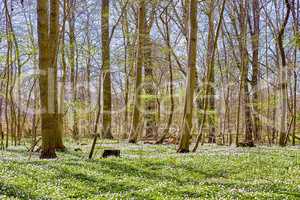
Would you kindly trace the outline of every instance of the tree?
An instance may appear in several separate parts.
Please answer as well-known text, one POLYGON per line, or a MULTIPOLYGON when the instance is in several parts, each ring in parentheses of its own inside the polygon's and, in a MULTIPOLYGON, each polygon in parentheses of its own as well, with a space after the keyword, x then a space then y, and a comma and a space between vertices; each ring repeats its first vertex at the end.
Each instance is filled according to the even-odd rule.
MULTIPOLYGON (((224 14, 226 0, 223 0, 220 16, 218 23, 217 30, 214 36, 209 36, 213 38, 208 38, 208 41, 209 45, 213 45, 210 50, 208 57, 209 61, 207 67, 207 74, 205 82, 205 86, 204 90, 205 94, 204 103, 204 112, 203 117, 201 121, 200 128, 200 132, 197 138, 196 143, 193 149, 193 152, 196 152, 197 149, 200 141, 202 139, 203 131, 206 121, 207 110, 210 106, 211 107, 214 102, 210 102, 208 98, 212 93, 213 89, 211 88, 210 81, 213 80, 213 75, 214 71, 215 70, 211 69, 214 65, 215 59, 215 52, 217 48, 217 44, 220 31, 222 23, 223 23, 223 12, 224 14)), ((210 26, 214 26, 211 23, 210 26)))
POLYGON ((156 108, 155 86, 153 82, 153 65, 152 56, 153 44, 151 36, 151 30, 153 25, 155 14, 155 6, 156 8, 155 1, 151 3, 152 8, 150 14, 150 18, 148 23, 145 23, 145 27, 144 48, 144 79, 145 101, 145 125, 146 138, 152 138, 157 136, 157 127, 156 116, 155 112, 156 108))
POLYGON ((50 4, 50 23, 49 42, 49 56, 49 73, 54 76, 47 80, 49 85, 50 83, 50 87, 53 87, 48 97, 52 104, 53 101, 53 103, 56 122, 56 126, 55 124, 56 129, 54 133, 55 135, 55 140, 54 138, 55 146, 56 150, 63 150, 66 148, 63 144, 62 138, 63 132, 63 120, 61 112, 61 110, 59 110, 58 93, 58 77, 57 79, 58 66, 57 62, 59 42, 59 1, 51 1, 50 4))
POLYGON ((236 145, 239 146, 240 122, 241 118, 240 114, 241 110, 241 104, 243 105, 244 109, 245 139, 245 143, 249 144, 253 144, 253 136, 252 138, 253 130, 252 118, 250 100, 250 95, 248 83, 248 75, 249 71, 248 66, 248 59, 249 61, 247 46, 247 31, 248 29, 246 21, 247 19, 247 13, 248 1, 242 1, 239 5, 239 10, 235 2, 234 8, 237 15, 239 26, 239 33, 238 30, 236 22, 235 24, 235 19, 232 19, 235 31, 238 36, 238 40, 240 55, 240 60, 237 59, 237 64, 240 71, 240 78, 239 89, 238 104, 236 122, 236 145))
POLYGON ((197 49, 197 32, 198 28, 197 19, 197 0, 190 0, 189 16, 189 39, 188 37, 189 43, 188 57, 187 76, 185 102, 181 134, 179 145, 177 152, 180 153, 189 153, 189 147, 191 138, 191 134, 193 125, 192 126, 193 108, 193 102, 196 79, 195 75, 196 71, 197 49))
POLYGON ((240 69, 241 67, 241 81, 240 86, 243 93, 243 101, 245 117, 245 142, 248 143, 252 143, 253 141, 253 127, 251 110, 250 99, 250 95, 248 83, 248 75, 249 71, 248 66, 248 60, 247 39, 247 32, 248 28, 246 23, 247 15, 248 2, 244 0, 244 2, 240 4, 240 15, 239 22, 240 30, 239 41, 241 64, 240 69))
MULTIPOLYGON (((296 70, 297 66, 297 57, 298 49, 300 49, 300 45, 297 46, 297 44, 295 45, 294 54, 294 85, 293 104, 293 115, 294 121, 293 126, 292 143, 294 147, 296 144, 296 129, 297 103, 297 97, 298 75, 296 70)), ((299 32, 300 18, 299 12, 300 4, 300 0, 297 0, 297 5, 294 1, 292 12, 294 24, 294 30, 295 38, 299 37, 299 32)))
POLYGON ((102 62, 103 70, 102 74, 103 78, 102 77, 103 83, 103 126, 102 137, 108 139, 112 139, 113 137, 111 131, 111 120, 112 122, 111 113, 111 103, 112 105, 111 96, 111 84, 110 63, 110 54, 109 25, 109 0, 102 0, 101 22, 102 42, 102 62))
POLYGON ((76 20, 75 15, 75 11, 76 1, 74 0, 68 0, 68 4, 67 4, 69 8, 68 18, 69 30, 69 55, 70 75, 70 79, 72 92, 73 110, 73 138, 77 139, 79 133, 78 124, 78 115, 76 110, 77 96, 77 73, 75 60, 76 56, 78 56, 75 51, 76 49, 75 25, 76 20))
POLYGON ((138 43, 137 58, 135 72, 135 88, 134 99, 135 97, 133 115, 131 125, 131 127, 129 139, 129 143, 136 143, 138 138, 139 133, 141 124, 140 123, 140 117, 141 99, 141 92, 142 74, 142 70, 144 61, 143 58, 144 47, 145 27, 145 2, 144 0, 140 0, 139 2, 138 21, 138 43))
MULTIPOLYGON (((60 48, 61 54, 62 76, 62 82, 60 86, 60 94, 58 98, 59 102, 58 103, 58 111, 57 115, 58 124, 57 129, 58 127, 58 137, 56 141, 56 149, 64 150, 66 148, 63 144, 62 138, 62 134, 64 131, 64 125, 65 127, 64 120, 64 112, 65 88, 67 76, 67 65, 65 55, 65 38, 67 15, 68 15, 67 8, 67 0, 63 0, 63 21, 60 41, 61 39, 61 50, 60 48)), ((58 52, 57 55, 58 57, 58 52)))
POLYGON ((253 91, 253 106, 254 114, 253 112, 254 124, 254 137, 255 141, 260 141, 261 139, 260 126, 260 120, 258 115, 259 111, 258 108, 259 98, 258 93, 259 87, 258 89, 259 65, 259 54, 260 32, 260 4, 259 0, 253 0, 252 3, 252 20, 250 19, 248 20, 250 29, 252 44, 252 78, 251 83, 253 91))
POLYGON ((286 144, 287 128, 287 118, 288 106, 288 102, 287 95, 288 97, 287 68, 287 64, 285 52, 283 42, 285 29, 288 22, 291 10, 291 8, 290 4, 288 0, 285 0, 285 2, 287 9, 284 19, 284 21, 280 28, 280 29, 277 35, 277 44, 279 49, 281 61, 280 70, 280 128, 279 145, 281 146, 285 146, 286 144))
POLYGON ((215 93, 214 85, 215 81, 215 69, 214 61, 212 61, 213 57, 214 45, 214 34, 215 36, 214 19, 215 2, 216 1, 212 0, 208 3, 208 9, 209 9, 208 13, 209 23, 208 44, 207 56, 206 60, 208 68, 210 74, 209 83, 207 83, 209 86, 209 96, 204 98, 209 98, 209 111, 211 112, 208 118, 209 130, 209 143, 216 143, 215 126, 215 117, 216 119, 215 112, 215 101, 214 97, 215 93))
POLYGON ((162 136, 156 141, 156 144, 162 144, 165 138, 168 136, 173 119, 175 105, 174 100, 174 96, 173 75, 172 56, 171 35, 170 25, 171 17, 169 14, 169 5, 167 5, 167 6, 163 8, 160 19, 163 24, 163 28, 160 27, 158 22, 156 20, 156 24, 158 29, 160 33, 163 37, 167 46, 166 60, 168 61, 169 75, 169 88, 170 102, 171 104, 168 119, 166 128, 164 128, 162 136), (164 12, 165 18, 162 15, 164 12))
POLYGON ((49 19, 48 10, 49 8, 47 0, 41 0, 37 2, 38 29, 39 58, 39 67, 40 71, 39 84, 40 89, 41 111, 41 121, 42 143, 42 149, 41 153, 40 158, 45 159, 52 158, 56 158, 55 147, 56 149, 56 130, 57 120, 54 108, 54 101, 51 101, 55 94, 55 86, 50 84, 55 80, 56 72, 51 64, 54 64, 54 59, 53 55, 55 54, 57 47, 57 42, 53 41, 53 45, 49 40, 57 37, 58 23, 58 8, 59 4, 57 0, 51 1, 50 8, 50 38, 49 35, 49 19))

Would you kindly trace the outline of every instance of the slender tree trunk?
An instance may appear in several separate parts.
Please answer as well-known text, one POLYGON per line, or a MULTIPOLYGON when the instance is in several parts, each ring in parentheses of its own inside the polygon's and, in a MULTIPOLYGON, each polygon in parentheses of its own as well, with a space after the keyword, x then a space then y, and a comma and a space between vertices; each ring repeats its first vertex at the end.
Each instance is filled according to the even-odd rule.
POLYGON ((103 78, 103 122, 102 137, 106 139, 111 139, 113 138, 111 130, 111 123, 112 119, 111 112, 112 105, 111 94, 111 83, 110 62, 110 51, 109 30, 109 0, 102 0, 101 22, 102 40, 102 48, 103 74, 102 72, 103 78))
MULTIPOLYGON (((3 107, 2 109, 3 103, 3 98, 1 98, 0 101, 0 141, 1 139, 0 144, 0 150, 4 150, 4 135, 3 128, 2 119, 3 107)), ((0 87, 2 91, 2 89, 3 88, 2 85, 3 87, 2 83, 1 82, 1 87, 0 87)))
POLYGON ((259 99, 258 88, 259 66, 259 45, 260 37, 259 39, 260 33, 260 4, 259 0, 253 0, 252 2, 253 18, 253 31, 251 31, 252 39, 252 55, 253 59, 252 64, 252 82, 251 82, 253 90, 253 106, 254 114, 253 112, 254 124, 254 138, 257 143, 261 140, 260 125, 259 112, 258 107, 259 99))
POLYGON ((197 138, 196 143, 193 149, 193 152, 196 152, 197 149, 200 141, 202 138, 202 145, 204 141, 202 137, 204 128, 206 121, 207 110, 209 106, 209 99, 207 98, 209 95, 211 91, 210 87, 211 87, 209 83, 212 78, 211 79, 213 71, 211 69, 212 66, 214 66, 215 58, 215 52, 217 48, 219 35, 223 21, 223 15, 224 13, 226 0, 223 0, 220 16, 218 23, 217 30, 213 38, 213 44, 211 57, 209 65, 208 66, 207 73, 208 71, 205 82, 205 87, 204 92, 205 90, 204 107, 204 112, 203 117, 201 123, 200 132, 197 138))
POLYGON ((247 64, 243 67, 245 67, 245 72, 243 73, 244 77, 243 77, 244 81, 244 87, 243 85, 244 91, 244 104, 245 122, 245 142, 250 144, 253 143, 253 127, 251 111, 250 99, 250 95, 249 88, 247 82, 247 77, 245 77, 248 73, 248 67, 246 66, 247 64))
MULTIPOLYGON (((268 52, 269 52, 268 45, 268 30, 267 23, 266 21, 265 30, 265 49, 266 47, 265 56, 266 74, 266 78, 268 82, 269 80, 269 69, 268 52)), ((271 109, 270 107, 271 105, 270 88, 269 83, 267 85, 267 119, 270 119, 271 117, 271 109)), ((273 144, 274 140, 273 142, 272 131, 272 127, 273 129, 275 128, 271 125, 268 125, 267 128, 267 134, 270 139, 269 140, 270 145, 273 144)))
POLYGON ((143 63, 144 63, 143 59, 144 45, 145 25, 145 2, 144 0, 140 0, 139 2, 139 6, 138 27, 138 41, 137 60, 135 74, 136 78, 135 83, 135 97, 134 95, 135 100, 133 114, 130 133, 129 139, 129 143, 136 143, 138 138, 141 124, 140 123, 140 119, 141 99, 141 93, 142 73, 143 63))
POLYGON ((90 87, 91 83, 91 78, 92 54, 92 45, 91 40, 90 25, 90 14, 87 14, 86 30, 86 34, 87 38, 86 37, 87 43, 86 68, 86 72, 87 98, 86 102, 88 114, 87 119, 87 127, 88 133, 92 132, 92 121, 93 123, 92 115, 91 102, 92 104, 91 89, 90 87))
MULTIPOLYGON (((294 55, 294 73, 293 71, 294 77, 294 89, 293 110, 294 119, 293 128, 292 141, 292 145, 295 146, 296 144, 296 132, 297 114, 297 92, 298 80, 297 82, 298 77, 296 69, 297 67, 297 58, 298 48, 300 49, 300 47, 296 47, 295 46, 294 55)), ((293 12, 294 24, 294 29, 295 35, 298 34, 299 34, 299 20, 300 20, 299 16, 300 10, 299 12, 300 5, 300 1, 298 0, 296 5, 294 4, 293 12)))
POLYGON ((237 123, 236 140, 236 145, 239 146, 239 142, 240 116, 240 107, 242 102, 240 101, 243 99, 244 112, 245 128, 245 142, 247 143, 251 143, 253 142, 252 135, 253 133, 252 120, 250 102, 250 96, 248 84, 248 64, 247 41, 247 22, 246 24, 247 14, 248 2, 244 0, 243 0, 241 4, 240 5, 240 16, 239 20, 240 30, 240 36, 239 43, 241 55, 241 67, 240 65, 241 77, 239 90, 238 105, 237 123), (242 96, 243 98, 240 97, 242 96))
POLYGON ((153 76, 152 55, 152 43, 150 35, 150 32, 151 28, 148 28, 150 29, 146 31, 145 38, 144 59, 144 69, 145 93, 146 97, 145 98, 145 122, 146 126, 145 128, 146 134, 146 138, 155 138, 157 135, 156 119, 155 110, 156 107, 155 88, 153 81, 153 76))
MULTIPOLYGON (((59 91, 60 89, 60 94, 58 98, 58 105, 57 103, 58 109, 57 116, 58 124, 57 129, 58 129, 57 133, 56 148, 58 150, 64 150, 65 148, 64 144, 62 139, 64 131, 64 110, 65 90, 65 85, 67 77, 67 66, 65 58, 65 31, 67 16, 67 4, 66 0, 64 0, 63 3, 63 13, 64 15, 62 28, 61 33, 61 38, 59 38, 61 41, 61 50, 60 48, 61 54, 62 76, 59 91)), ((56 54, 58 55, 58 51, 56 54)))
POLYGON ((9 120, 8 109, 9 95, 9 91, 11 79, 11 72, 10 74, 11 68, 11 61, 12 47, 12 43, 10 37, 10 28, 8 20, 8 16, 7 1, 5 1, 6 10, 5 8, 6 14, 5 13, 6 19, 6 30, 7 44, 6 63, 6 76, 5 95, 5 113, 6 131, 6 138, 5 147, 8 148, 9 144, 9 133, 10 129, 9 120))
MULTIPOLYGON (((19 145, 22 136, 21 121, 21 94, 21 87, 20 83, 21 71, 21 67, 20 52, 18 43, 12 22, 12 16, 8 10, 12 10, 12 1, 10 5, 10 9, 8 8, 8 4, 7 0, 5 0, 5 9, 6 17, 10 32, 10 37, 13 44, 12 47, 14 47, 14 59, 16 62, 17 68, 17 72, 16 76, 14 74, 12 70, 11 74, 12 72, 12 77, 14 76, 15 78, 13 82, 14 83, 11 87, 11 93, 13 92, 14 84, 15 86, 15 81, 17 81, 17 104, 14 108, 16 109, 15 118, 16 132, 12 133, 14 134, 14 141, 16 146, 17 142, 19 145), (17 76, 19 77, 17 78, 15 77, 17 76)), ((11 57, 13 56, 11 52, 11 57)), ((13 106, 12 103, 11 106, 13 106)))
MULTIPOLYGON (((39 98, 38 89, 38 84, 35 82, 33 86, 33 94, 34 98, 33 103, 33 112, 31 128, 32 140, 32 144, 36 144, 37 139, 37 135, 38 121, 37 123, 38 117, 38 113, 37 115, 38 109, 38 102, 39 98)), ((34 35, 33 25, 32 20, 30 14, 28 19, 25 14, 25 20, 28 27, 28 33, 30 41, 32 48, 37 48, 36 45, 34 35)), ((35 52, 33 56, 33 63, 35 74, 38 74, 39 67, 38 64, 38 54, 35 52)))
POLYGON ((179 146, 177 152, 180 153, 188 153, 190 144, 192 130, 193 104, 194 93, 196 82, 196 76, 195 78, 196 71, 197 49, 197 32, 198 28, 197 19, 197 0, 190 0, 189 17, 189 35, 188 66, 187 75, 186 93, 185 100, 184 115, 182 125, 182 131, 180 139, 179 146))
POLYGON ((249 73, 248 64, 247 41, 247 22, 246 24, 247 14, 248 3, 246 0, 242 6, 241 4, 241 11, 240 28, 241 32, 240 36, 240 44, 242 71, 242 77, 243 82, 242 86, 243 90, 243 99, 245 127, 245 142, 248 143, 252 143, 253 141, 253 127, 251 110, 250 99, 250 95, 248 83, 248 71, 249 73))
POLYGON ((166 128, 165 128, 161 137, 156 143, 157 144, 162 144, 164 140, 167 136, 169 133, 170 129, 173 119, 174 111, 175 107, 174 98, 173 77, 172 61, 171 48, 170 28, 169 25, 169 15, 168 8, 166 8, 166 18, 164 23, 166 32, 166 41, 168 49, 167 53, 167 57, 169 69, 169 82, 170 100, 171 105, 170 112, 170 113, 168 117, 168 120, 166 128))
POLYGON ((215 93, 214 84, 215 77, 214 72, 214 61, 212 61, 213 57, 214 45, 214 37, 215 33, 214 22, 214 17, 215 1, 211 0, 208 5, 209 9, 208 17, 209 19, 208 48, 207 59, 206 57, 207 65, 207 66, 211 65, 211 66, 207 68, 210 70, 210 79, 208 85, 209 83, 209 96, 205 98, 209 98, 209 111, 210 111, 208 119, 209 129, 209 138, 208 142, 211 143, 216 143, 215 126, 215 117, 216 119, 215 112, 215 102, 214 97, 215 93))
POLYGON ((56 129, 54 133, 55 135, 55 148, 58 150, 63 150, 66 148, 63 144, 62 138, 63 132, 63 121, 61 113, 59 109, 62 104, 59 107, 58 94, 58 79, 57 75, 58 69, 57 59, 59 43, 59 1, 57 0, 52 0, 50 3, 50 23, 49 42, 49 56, 49 67, 51 75, 53 75, 50 80, 48 78, 48 84, 51 83, 50 87, 52 87, 51 92, 48 97, 51 103, 53 102, 55 116, 56 120, 56 124, 55 127, 56 129))
POLYGON ((122 25, 122 29, 124 44, 125 49, 124 56, 124 64, 125 82, 124 101, 125 106, 124 119, 124 128, 122 136, 122 139, 126 139, 128 134, 127 135, 128 127, 128 113, 129 93, 129 83, 130 71, 129 67, 131 66, 133 54, 132 52, 134 52, 133 48, 130 45, 129 34, 129 30, 127 8, 124 9, 126 9, 123 16, 122 25))
POLYGON ((279 145, 281 146, 285 146, 286 144, 287 126, 287 122, 288 102, 287 96, 288 91, 287 84, 287 65, 285 52, 283 43, 285 28, 288 22, 288 21, 290 14, 291 9, 288 0, 286 0, 287 11, 285 17, 284 21, 281 27, 277 37, 277 42, 279 50, 281 60, 280 73, 280 130, 279 145))
POLYGON ((70 74, 72 93, 72 100, 75 106, 73 108, 73 137, 74 139, 78 139, 79 132, 78 125, 78 120, 76 104, 77 99, 77 95, 76 80, 77 78, 75 58, 75 47, 76 43, 75 32, 75 5, 76 1, 74 0, 68 0, 69 14, 68 13, 69 18, 68 23, 69 21, 69 40, 70 44, 69 51, 69 61, 71 76, 70 74))

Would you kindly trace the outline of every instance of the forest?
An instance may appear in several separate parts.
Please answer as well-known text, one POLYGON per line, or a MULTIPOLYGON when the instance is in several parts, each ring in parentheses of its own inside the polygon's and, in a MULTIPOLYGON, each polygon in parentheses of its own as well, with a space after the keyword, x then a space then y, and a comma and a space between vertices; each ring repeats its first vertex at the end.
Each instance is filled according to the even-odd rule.
POLYGON ((299 77, 300 57, 300 0, 0 0, 0 199, 280 199, 300 199, 300 105, 298 95, 300 91, 299 77))

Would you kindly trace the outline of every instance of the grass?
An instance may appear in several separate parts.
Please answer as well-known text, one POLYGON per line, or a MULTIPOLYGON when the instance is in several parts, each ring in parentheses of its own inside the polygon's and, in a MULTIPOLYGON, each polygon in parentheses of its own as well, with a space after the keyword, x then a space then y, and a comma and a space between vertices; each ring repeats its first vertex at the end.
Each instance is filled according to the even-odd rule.
POLYGON ((300 199, 300 149, 296 147, 279 148, 275 147, 261 147, 249 149, 209 146, 204 146, 199 149, 198 153, 185 155, 176 155, 174 146, 130 145, 123 143, 111 143, 107 141, 97 146, 95 159, 91 161, 86 159, 90 146, 80 146, 82 152, 71 151, 78 146, 69 147, 69 151, 64 153, 58 153, 59 159, 52 161, 42 161, 38 159, 38 155, 34 154, 30 162, 24 147, 11 148, 7 151, 0 152, 0 199, 281 199, 300 199), (103 159, 99 158, 102 150, 106 148, 121 148, 122 158, 115 158, 103 159))

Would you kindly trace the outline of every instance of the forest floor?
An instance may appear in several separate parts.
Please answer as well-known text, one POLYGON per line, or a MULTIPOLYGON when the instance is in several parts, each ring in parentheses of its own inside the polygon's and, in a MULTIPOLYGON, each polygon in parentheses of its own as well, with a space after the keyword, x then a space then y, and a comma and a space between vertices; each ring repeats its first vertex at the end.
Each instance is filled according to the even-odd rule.
POLYGON ((146 145, 131 145, 109 141, 98 143, 94 158, 91 162, 87 158, 90 145, 68 145, 68 152, 58 153, 58 159, 50 161, 38 160, 38 154, 33 154, 30 160, 25 147, 12 147, 5 151, 0 151, 0 199, 137 199, 281 199, 300 199, 300 147, 288 147, 284 148, 263 146, 250 149, 246 148, 225 147, 205 145, 199 148, 197 153, 182 155, 177 154, 173 145, 160 146, 146 145), (114 158, 100 159, 102 149, 116 148, 121 149, 121 158, 114 158), (75 152, 74 148, 79 148, 83 151, 75 152))

